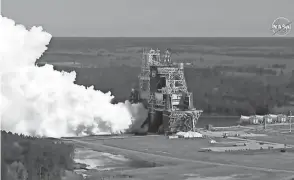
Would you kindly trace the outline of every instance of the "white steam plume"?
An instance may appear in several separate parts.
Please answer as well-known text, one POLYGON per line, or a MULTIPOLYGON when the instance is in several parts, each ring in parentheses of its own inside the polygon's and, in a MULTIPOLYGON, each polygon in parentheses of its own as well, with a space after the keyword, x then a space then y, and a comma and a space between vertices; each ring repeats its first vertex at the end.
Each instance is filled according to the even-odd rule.
POLYGON ((105 94, 99 91, 95 91, 93 87, 87 88, 74 84, 76 72, 68 73, 55 71, 51 65, 46 65, 42 67, 36 67, 34 63, 46 50, 51 39, 51 35, 43 31, 42 27, 34 27, 29 31, 20 25, 15 25, 14 21, 0 16, 0 57, 1 89, 0 103, 1 123, 1 129, 23 134, 55 137, 105 133, 122 131, 128 128, 131 123, 132 115, 141 120, 146 117, 146 111, 141 104, 120 103, 115 105, 110 103, 113 98, 110 92, 105 94))

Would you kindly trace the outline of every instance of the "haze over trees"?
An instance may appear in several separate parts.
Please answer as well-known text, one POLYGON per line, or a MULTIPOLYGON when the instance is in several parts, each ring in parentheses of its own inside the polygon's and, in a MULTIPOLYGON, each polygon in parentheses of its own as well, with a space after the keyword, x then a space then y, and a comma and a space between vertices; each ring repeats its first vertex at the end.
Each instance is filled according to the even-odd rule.
MULTIPOLYGON (((205 114, 238 115, 265 114, 270 113, 274 113, 274 107, 280 107, 289 105, 291 101, 286 92, 290 92, 294 89, 288 86, 292 84, 290 80, 282 80, 284 83, 278 80, 282 78, 269 71, 262 69, 256 69, 254 77, 246 77, 232 74, 228 74, 224 71, 225 67, 202 68, 190 67, 185 69, 185 74, 189 89, 194 93, 194 102, 196 107, 204 110, 205 114), (270 80, 277 78, 274 82, 270 82, 266 84, 262 81, 260 77, 265 75, 267 72, 270 80), (262 76, 259 72, 263 72, 262 76)), ((115 96, 115 101, 123 101, 128 98, 133 84, 138 82, 137 77, 141 69, 137 67, 131 67, 123 65, 118 67, 97 68, 82 68, 56 67, 56 69, 70 71, 75 70, 78 75, 76 81, 77 84, 88 86, 94 85, 95 88, 106 92, 110 90, 115 96)))
POLYGON ((204 110, 205 114, 232 115, 247 115, 256 114, 279 113, 293 108, 294 72, 294 63, 293 42, 291 39, 251 38, 144 38, 113 38, 107 39, 60 38, 53 39, 52 47, 40 61, 49 63, 54 65, 56 70, 77 71, 77 76, 76 83, 87 86, 94 85, 95 89, 104 91, 105 92, 110 90, 115 97, 113 102, 124 101, 129 97, 131 89, 134 84, 138 84, 138 76, 140 72, 142 47, 152 47, 164 50, 169 47, 172 52, 172 60, 175 62, 182 62, 186 63, 185 70, 185 74, 189 90, 194 93, 194 103, 197 108, 204 110), (62 44, 67 50, 60 50, 61 46, 56 46, 56 44, 62 44), (69 50, 72 42, 75 44, 75 49, 69 50), (83 44, 83 47, 78 47, 79 42, 83 44), (70 63, 76 62, 75 66, 70 63), (60 47, 56 50, 54 47, 60 47))

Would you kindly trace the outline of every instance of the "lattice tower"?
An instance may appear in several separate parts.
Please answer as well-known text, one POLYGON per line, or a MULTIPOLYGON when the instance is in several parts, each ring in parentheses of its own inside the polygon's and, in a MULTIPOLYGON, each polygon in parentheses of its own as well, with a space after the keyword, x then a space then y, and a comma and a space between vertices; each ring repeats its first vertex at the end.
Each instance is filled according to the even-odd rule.
POLYGON ((165 77, 166 81, 166 86, 159 90, 162 94, 167 95, 171 99, 173 95, 178 94, 185 93, 188 97, 192 97, 192 93, 188 92, 187 85, 185 80, 183 64, 178 67, 172 64, 171 57, 171 53, 167 50, 162 58, 158 49, 156 50, 145 51, 143 48, 143 53, 141 70, 141 74, 139 75, 140 89, 148 94, 148 104, 149 112, 153 113, 156 111, 162 111, 166 110, 170 112, 170 117, 169 125, 171 129, 177 129, 183 131, 195 131, 197 122, 203 110, 197 110, 193 107, 189 107, 189 110, 182 110, 176 109, 171 105, 169 101, 160 101, 156 100, 154 92, 150 92, 150 73, 152 73, 149 66, 157 66, 157 70, 161 77, 165 77))

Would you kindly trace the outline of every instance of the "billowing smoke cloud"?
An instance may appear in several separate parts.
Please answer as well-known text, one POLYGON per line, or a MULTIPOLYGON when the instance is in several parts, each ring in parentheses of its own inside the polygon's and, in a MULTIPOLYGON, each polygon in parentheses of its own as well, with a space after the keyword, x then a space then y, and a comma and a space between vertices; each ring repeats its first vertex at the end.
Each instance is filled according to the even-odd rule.
POLYGON ((132 117, 141 121, 146 118, 147 112, 141 104, 119 103, 114 105, 110 103, 113 98, 110 92, 105 94, 99 91, 95 91, 92 86, 88 88, 74 84, 76 73, 74 72, 68 73, 55 71, 51 65, 46 65, 42 67, 37 67, 33 64, 46 50, 52 36, 40 27, 34 27, 28 31, 22 25, 15 25, 14 21, 0 16, 0 53, 1 93, 0 105, 1 121, 1 129, 23 134, 55 137, 105 133, 123 131, 128 128, 132 121, 132 117))
POLYGON ((129 109, 132 115, 132 122, 130 126, 129 127, 128 131, 131 132, 135 132, 140 133, 149 131, 148 130, 148 124, 147 124, 142 127, 141 127, 146 119, 148 115, 148 110, 145 109, 143 104, 131 104, 128 102, 126 102, 126 105, 128 105, 128 109, 129 109))

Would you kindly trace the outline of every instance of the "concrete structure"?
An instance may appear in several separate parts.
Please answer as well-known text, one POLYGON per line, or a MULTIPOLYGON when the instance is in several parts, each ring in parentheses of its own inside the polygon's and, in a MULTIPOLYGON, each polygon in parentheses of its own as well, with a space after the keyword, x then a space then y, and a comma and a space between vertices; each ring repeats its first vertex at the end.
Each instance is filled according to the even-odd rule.
POLYGON ((273 117, 270 115, 265 115, 264 118, 265 123, 269 124, 273 123, 273 117))
POLYGON ((250 116, 250 124, 261 124, 261 123, 263 120, 263 116, 253 115, 255 116, 250 116))
POLYGON ((277 115, 277 122, 280 123, 286 123, 287 121, 287 116, 282 114, 278 114, 280 115, 277 115))
POLYGON ((255 115, 249 116, 245 116, 241 115, 240 119, 240 123, 249 124, 261 124, 263 121, 263 116, 255 115))
POLYGON ((286 123, 291 118, 289 118, 290 116, 287 117, 286 115, 282 114, 274 115, 276 114, 267 114, 269 115, 260 116, 262 115, 257 115, 245 116, 241 115, 240 119, 240 123, 250 124, 254 124, 257 125, 267 123, 267 124, 282 123, 286 123))

